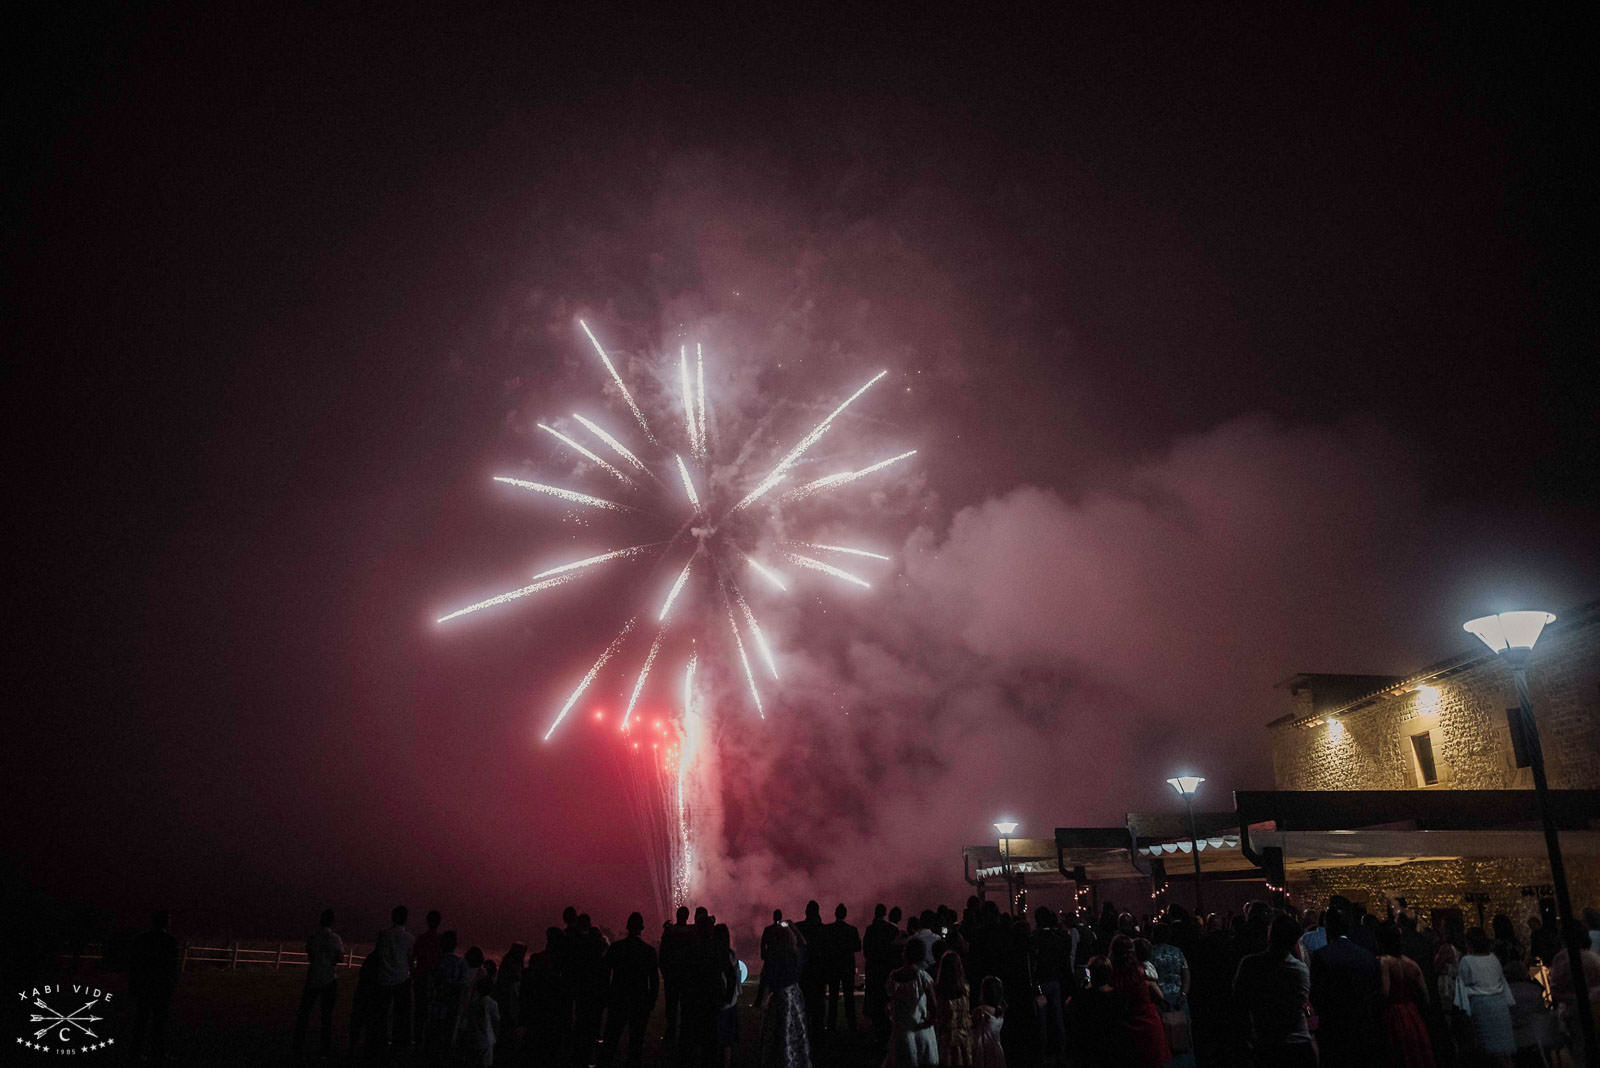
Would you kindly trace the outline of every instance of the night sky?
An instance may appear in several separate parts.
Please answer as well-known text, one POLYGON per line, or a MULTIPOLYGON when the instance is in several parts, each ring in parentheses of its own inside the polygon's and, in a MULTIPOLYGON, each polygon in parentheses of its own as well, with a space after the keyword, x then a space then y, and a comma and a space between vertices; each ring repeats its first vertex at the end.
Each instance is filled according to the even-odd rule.
POLYGON ((827 900, 961 901, 958 846, 986 840, 1003 810, 1034 835, 1175 803, 1162 780, 1183 769, 1208 775, 1203 807, 1231 808, 1230 790, 1272 785, 1266 722, 1283 710, 1274 683, 1297 671, 1405 672, 1471 647, 1461 620, 1500 607, 1571 608, 1599 592, 1596 422, 1592 39, 1571 7, 1493 15, 1337 14, 1284 5, 1143 8, 1127 18, 965 7, 950 17, 721 5, 654 16, 522 6, 500 14, 272 6, 246 17, 201 4, 109 13, 49 4, 9 19, 5 273, 14 466, 12 699, 5 722, 3 872, 46 894, 90 902, 129 922, 166 903, 181 933, 293 936, 330 903, 359 938, 397 901, 444 910, 472 941, 530 934, 572 900, 609 925, 652 899, 614 737, 580 719, 547 746, 536 735, 639 595, 621 574, 441 629, 433 617, 609 539, 490 484, 497 472, 603 488, 533 430, 582 406, 628 425, 575 321, 582 315, 621 353, 649 398, 656 355, 698 338, 717 367, 712 403, 769 458, 879 367, 890 374, 843 422, 819 462, 922 450, 903 471, 819 515, 818 528, 895 554, 870 594, 808 581, 787 606, 762 601, 787 674, 762 721, 724 700, 712 906, 720 915, 827 900))

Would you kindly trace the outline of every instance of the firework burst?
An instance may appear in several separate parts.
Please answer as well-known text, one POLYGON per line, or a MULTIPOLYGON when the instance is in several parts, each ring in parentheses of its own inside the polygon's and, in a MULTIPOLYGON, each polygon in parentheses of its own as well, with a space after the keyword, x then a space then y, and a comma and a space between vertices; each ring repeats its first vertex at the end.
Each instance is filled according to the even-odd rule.
POLYGON ((656 756, 646 793, 659 795, 642 815, 657 842, 665 841, 668 855, 653 863, 674 902, 684 899, 690 882, 691 820, 687 798, 704 731, 695 686, 704 651, 727 650, 743 675, 751 710, 764 718, 766 709, 750 646, 774 684, 780 677, 779 662, 739 579, 752 573, 773 596, 789 593, 793 581, 758 558, 764 545, 799 568, 866 589, 868 580, 796 549, 879 562, 891 559, 874 551, 780 537, 778 517, 782 503, 810 498, 869 477, 915 454, 915 449, 857 468, 792 485, 794 471, 842 415, 888 373, 882 370, 860 385, 758 477, 744 472, 736 459, 715 467, 717 444, 709 434, 705 354, 701 344, 680 346, 675 376, 678 396, 671 407, 682 410, 662 425, 671 428, 681 414, 682 430, 654 429, 595 332, 582 320, 578 323, 648 444, 640 448, 588 416, 573 413, 580 428, 566 433, 542 422, 536 426, 591 467, 606 486, 606 496, 521 478, 496 476, 498 482, 576 507, 649 518, 661 526, 657 540, 625 545, 543 570, 521 586, 444 614, 437 622, 446 623, 617 567, 651 565, 639 588, 642 605, 600 653, 541 734, 549 741, 595 682, 616 663, 631 659, 640 621, 653 618, 655 631, 627 671, 626 710, 620 721, 626 752, 656 756), (678 721, 656 739, 639 738, 636 710, 675 628, 698 639, 680 669, 664 677, 682 679, 678 721), (654 577, 664 564, 677 575, 662 601, 654 577), (689 593, 690 585, 715 587, 715 604, 689 593), (588 433, 591 445, 572 437, 588 433))

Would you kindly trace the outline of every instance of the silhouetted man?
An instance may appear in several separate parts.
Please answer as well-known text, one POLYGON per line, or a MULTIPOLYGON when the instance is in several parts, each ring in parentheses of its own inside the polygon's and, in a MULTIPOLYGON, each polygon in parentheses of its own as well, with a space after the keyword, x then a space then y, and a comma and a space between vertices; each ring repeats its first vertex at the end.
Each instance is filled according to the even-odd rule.
POLYGON ((573 960, 577 994, 575 1010, 573 1051, 576 1064, 581 1068, 594 1063, 595 1044, 601 1036, 601 1022, 606 1000, 607 980, 605 960, 606 946, 604 936, 594 927, 588 914, 582 913, 576 919, 576 943, 573 960))
POLYGON ((896 942, 900 932, 897 926, 886 919, 886 905, 879 903, 875 908, 873 921, 868 927, 863 940, 863 952, 865 972, 864 1013, 880 1032, 887 1033, 888 1028, 886 983, 889 974, 897 965, 898 953, 896 942))
POLYGON ((861 939, 857 928, 846 921, 847 909, 845 904, 839 903, 835 910, 836 921, 829 925, 826 937, 827 958, 826 963, 827 1030, 837 1030, 838 1000, 842 994, 847 1030, 854 1032, 857 1027, 854 994, 855 954, 861 949, 861 939))
POLYGON ((400 1045, 409 1045, 411 996, 410 981, 415 938, 405 926, 408 915, 408 909, 402 905, 394 908, 391 913, 392 925, 379 932, 372 952, 378 959, 374 979, 377 989, 374 996, 373 1025, 370 1035, 370 1047, 376 1050, 390 1038, 389 1012, 394 1012, 393 1041, 400 1045))
POLYGON ((318 929, 309 936, 306 943, 307 967, 305 983, 295 1025, 293 1047, 296 1054, 303 1052, 305 1034, 313 1006, 320 1006, 321 1038, 321 1051, 324 1057, 332 1055, 332 1020, 337 991, 337 968, 344 954, 343 942, 332 929, 334 914, 332 909, 325 909, 320 916, 318 929))
POLYGON ((1317 1036, 1324 1068, 1368 1068, 1378 1054, 1377 1017, 1381 975, 1376 957, 1350 939, 1349 919, 1342 909, 1329 909, 1325 917, 1329 943, 1312 954, 1310 969, 1311 988, 1310 996, 1319 1018, 1317 1036))
POLYGON ((439 928, 443 918, 438 910, 430 910, 425 916, 426 930, 416 938, 413 952, 414 964, 411 974, 414 1034, 419 1043, 426 1041, 432 997, 430 987, 434 973, 442 958, 441 939, 439 928))
POLYGON ((1269 925, 1269 946, 1260 953, 1247 955, 1240 961, 1232 984, 1233 1002, 1248 1018, 1252 1063, 1259 1068, 1316 1068, 1317 1052, 1307 1023, 1305 1007, 1311 984, 1310 973, 1294 952, 1302 933, 1292 916, 1280 915, 1269 925))
POLYGON ((785 925, 782 909, 774 909, 772 915, 772 923, 763 930, 760 945, 760 953, 763 963, 767 960, 772 949, 781 937, 782 929, 785 925))
POLYGON ((819 904, 814 899, 806 904, 804 919, 794 926, 803 943, 801 973, 799 985, 805 1004, 809 1031, 814 1040, 823 1033, 824 1015, 824 990, 827 974, 827 928, 821 918, 819 904))
POLYGON ((659 983, 657 952, 640 937, 645 926, 641 913, 634 912, 627 918, 627 937, 612 944, 604 955, 608 984, 605 1036, 599 1062, 601 1068, 607 1068, 615 1061, 624 1029, 628 1032, 629 1047, 627 1061, 630 1068, 639 1068, 642 1062, 645 1027, 658 995, 659 983))
POLYGON ((690 912, 687 906, 678 906, 674 922, 663 929, 660 945, 659 964, 665 999, 665 1041, 671 1043, 676 1040, 683 978, 693 933, 688 922, 690 912))
POLYGON ((159 1064, 165 1057, 166 1023, 179 972, 178 946, 176 940, 168 931, 170 917, 166 909, 152 913, 150 929, 135 937, 130 945, 129 966, 129 991, 136 1003, 129 1059, 137 1059, 142 1051, 146 1034, 150 1037, 150 1058, 159 1064))

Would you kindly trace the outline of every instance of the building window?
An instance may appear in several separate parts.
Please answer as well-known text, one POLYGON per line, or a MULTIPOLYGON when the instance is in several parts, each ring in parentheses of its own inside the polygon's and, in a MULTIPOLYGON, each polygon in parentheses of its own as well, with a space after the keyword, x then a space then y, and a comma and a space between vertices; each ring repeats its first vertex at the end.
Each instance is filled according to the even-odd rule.
POLYGON ((1437 785, 1439 781, 1431 736, 1429 731, 1410 736, 1420 777, 1423 785, 1428 786, 1437 785))

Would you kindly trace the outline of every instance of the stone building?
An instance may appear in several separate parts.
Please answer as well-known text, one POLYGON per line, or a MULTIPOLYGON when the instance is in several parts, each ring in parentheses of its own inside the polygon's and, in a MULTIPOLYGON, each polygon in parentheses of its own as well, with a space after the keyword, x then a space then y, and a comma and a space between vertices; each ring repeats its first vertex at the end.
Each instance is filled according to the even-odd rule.
MULTIPOLYGON (((1493 805, 1453 806, 1480 791, 1531 790, 1533 784, 1508 712, 1517 701, 1508 667, 1484 651, 1445 660, 1408 677, 1299 674, 1283 683, 1293 709, 1269 725, 1277 791, 1408 791, 1418 811, 1456 819, 1455 856, 1431 855, 1415 833, 1429 824, 1393 818, 1405 812, 1382 812, 1389 823, 1346 834, 1387 835, 1392 854, 1370 864, 1344 863, 1289 871, 1288 888, 1313 904, 1339 892, 1354 900, 1404 897, 1426 910, 1463 910, 1469 924, 1481 913, 1507 912, 1520 928, 1550 894, 1550 874, 1537 824, 1529 824, 1525 805, 1496 824, 1493 805), (1427 792, 1469 791, 1473 794, 1429 800, 1427 792)), ((1569 791, 1600 791, 1600 601, 1570 612, 1547 628, 1532 653, 1527 673, 1551 789, 1569 791)), ((1600 905, 1600 854, 1582 795, 1571 795, 1563 840, 1575 906, 1600 905)))

